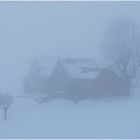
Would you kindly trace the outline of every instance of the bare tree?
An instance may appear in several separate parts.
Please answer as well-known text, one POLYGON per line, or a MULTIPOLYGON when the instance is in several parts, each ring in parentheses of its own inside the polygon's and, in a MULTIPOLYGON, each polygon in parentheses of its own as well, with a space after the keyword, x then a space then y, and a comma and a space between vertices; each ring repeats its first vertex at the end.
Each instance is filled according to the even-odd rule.
POLYGON ((103 48, 104 55, 110 63, 111 64, 110 66, 123 77, 126 84, 128 97, 130 94, 131 87, 133 83, 133 82, 137 75, 140 67, 140 36, 137 25, 132 21, 128 19, 121 19, 116 22, 115 22, 109 26, 108 31, 107 37, 103 48))
POLYGON ((4 93, 0 93, 0 110, 1 108, 4 112, 4 119, 7 119, 7 112, 10 106, 13 102, 13 97, 9 94, 4 93))

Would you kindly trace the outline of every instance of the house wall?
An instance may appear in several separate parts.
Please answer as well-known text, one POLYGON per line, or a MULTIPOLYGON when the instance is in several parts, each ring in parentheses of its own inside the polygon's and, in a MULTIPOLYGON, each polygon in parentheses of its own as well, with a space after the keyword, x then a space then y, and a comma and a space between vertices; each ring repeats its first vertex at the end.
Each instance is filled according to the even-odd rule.
POLYGON ((101 72, 99 76, 95 79, 94 83, 95 89, 99 97, 115 96, 125 96, 127 95, 126 90, 127 92, 126 87, 126 85, 124 81, 121 77, 117 76, 116 74, 109 70, 105 70, 101 72))
POLYGON ((42 77, 28 77, 24 78, 24 80, 23 84, 24 94, 29 95, 33 95, 38 94, 36 95, 41 94, 47 94, 48 90, 48 82, 49 82, 48 78, 42 77))

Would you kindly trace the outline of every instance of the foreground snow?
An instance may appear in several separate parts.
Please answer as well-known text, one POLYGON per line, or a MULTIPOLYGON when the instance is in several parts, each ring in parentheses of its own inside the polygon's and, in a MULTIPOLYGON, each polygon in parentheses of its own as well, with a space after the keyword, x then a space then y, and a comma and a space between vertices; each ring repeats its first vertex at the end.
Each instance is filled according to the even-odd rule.
POLYGON ((11 107, 8 113, 9 113, 8 120, 0 119, 0 138, 140 138, 140 96, 135 96, 130 98, 104 99, 98 101, 88 100, 82 101, 76 105, 69 101, 65 100, 55 100, 45 104, 40 105, 34 101, 30 99, 26 99, 20 98, 15 99, 15 103, 11 107))

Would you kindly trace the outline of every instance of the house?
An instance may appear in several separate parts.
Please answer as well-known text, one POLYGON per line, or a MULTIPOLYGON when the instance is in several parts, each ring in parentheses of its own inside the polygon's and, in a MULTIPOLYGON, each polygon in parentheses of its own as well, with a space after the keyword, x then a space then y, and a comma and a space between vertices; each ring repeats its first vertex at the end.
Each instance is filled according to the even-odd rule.
POLYGON ((126 96, 126 87, 124 82, 123 79, 116 74, 112 71, 106 68, 99 68, 94 59, 84 58, 65 58, 67 59, 61 58, 47 58, 43 58, 37 59, 33 61, 30 68, 29 75, 25 78, 24 79, 24 91, 25 95, 48 95, 53 98, 62 98, 77 99, 94 98, 98 98, 112 96, 126 96))

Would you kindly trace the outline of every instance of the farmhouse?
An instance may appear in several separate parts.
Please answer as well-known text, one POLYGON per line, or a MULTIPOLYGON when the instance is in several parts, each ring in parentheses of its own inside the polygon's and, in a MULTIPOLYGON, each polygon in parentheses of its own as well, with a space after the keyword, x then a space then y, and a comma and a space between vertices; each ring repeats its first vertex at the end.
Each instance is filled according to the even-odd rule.
POLYGON ((30 67, 30 70, 28 76, 24 78, 24 94, 27 95, 48 95, 53 98, 76 98, 80 99, 91 98, 97 98, 113 96, 123 96, 127 95, 126 90, 125 84, 122 78, 120 77, 112 71, 106 68, 99 68, 94 59, 82 58, 66 58, 68 59, 60 58, 48 58, 44 57, 39 59, 34 59, 30 67))

